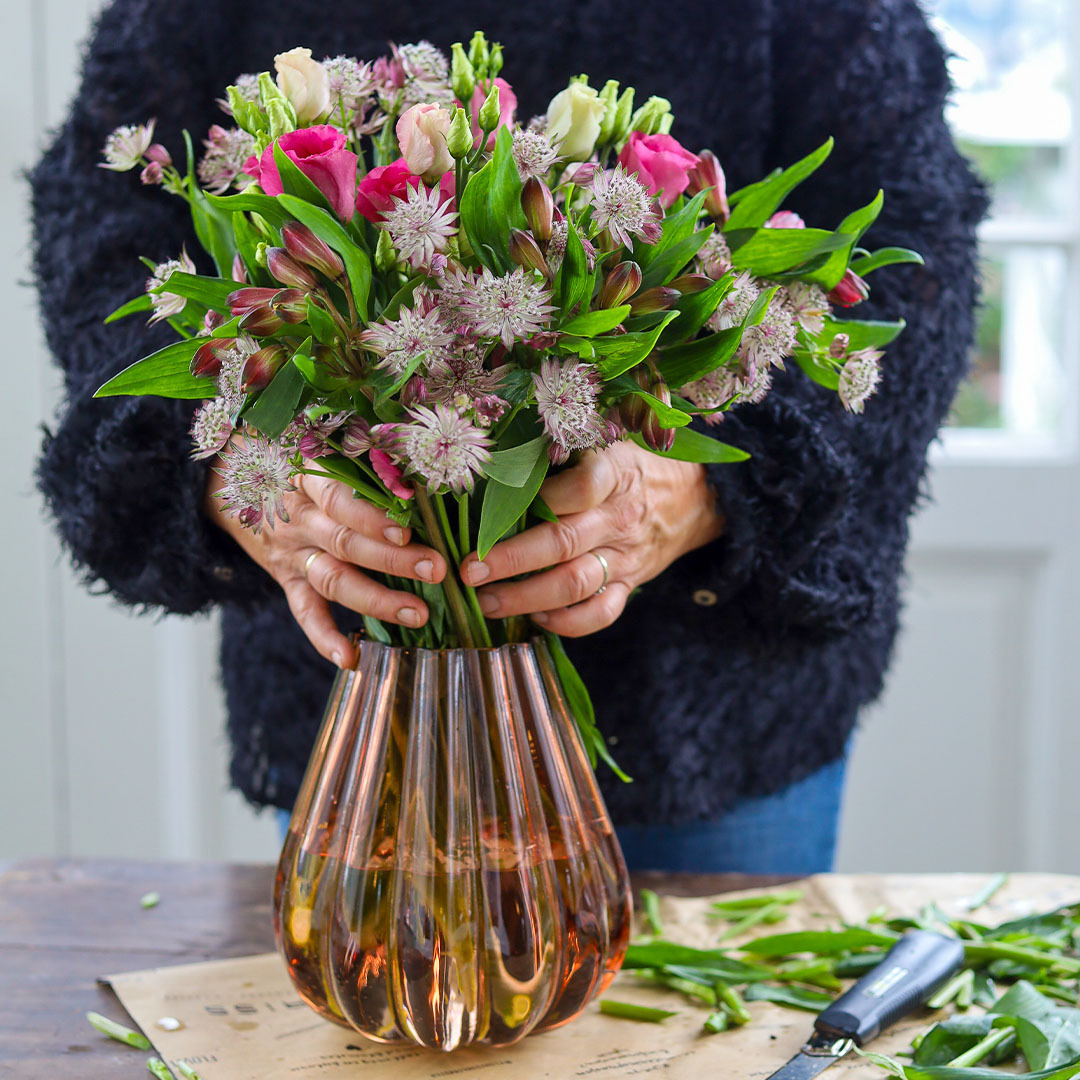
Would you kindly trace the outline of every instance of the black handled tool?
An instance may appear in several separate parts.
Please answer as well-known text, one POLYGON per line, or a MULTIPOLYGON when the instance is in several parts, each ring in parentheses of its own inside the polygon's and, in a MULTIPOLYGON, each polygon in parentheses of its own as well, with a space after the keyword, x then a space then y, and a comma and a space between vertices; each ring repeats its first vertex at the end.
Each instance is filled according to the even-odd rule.
POLYGON ((801 1050, 768 1080, 810 1080, 856 1046, 863 1046, 887 1027, 922 1005, 938 988, 961 968, 965 956, 962 942, 928 931, 909 931, 892 947, 880 963, 819 1014, 814 1025, 814 1034, 801 1050))

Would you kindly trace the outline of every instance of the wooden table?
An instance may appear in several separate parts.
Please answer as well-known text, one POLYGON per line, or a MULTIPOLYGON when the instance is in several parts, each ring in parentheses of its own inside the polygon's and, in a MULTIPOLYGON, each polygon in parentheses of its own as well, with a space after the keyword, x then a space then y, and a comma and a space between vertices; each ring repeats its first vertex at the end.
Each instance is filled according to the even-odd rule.
MULTIPOLYGON (((110 991, 95 984, 98 976, 139 969, 261 953, 274 949, 270 907, 273 867, 261 865, 110 860, 34 859, 7 866, 0 877, 0 1077, 40 1080, 56 1077, 66 1080, 147 1080, 146 1054, 100 1036, 84 1019, 91 1009, 126 1023, 126 1014, 110 991), (159 905, 142 910, 139 898, 151 891, 160 893, 159 905)), ((635 884, 678 895, 704 895, 743 888, 774 885, 788 879, 722 875, 648 874, 635 875, 635 884)))

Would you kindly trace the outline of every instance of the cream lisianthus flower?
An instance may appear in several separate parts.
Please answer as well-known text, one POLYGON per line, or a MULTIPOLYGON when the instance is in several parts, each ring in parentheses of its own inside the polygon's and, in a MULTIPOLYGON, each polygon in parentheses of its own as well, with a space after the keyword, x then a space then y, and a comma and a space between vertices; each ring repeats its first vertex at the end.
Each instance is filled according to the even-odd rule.
POLYGON ((600 98, 596 89, 581 83, 573 83, 553 98, 548 107, 546 136, 555 146, 561 159, 572 161, 584 161, 592 154, 601 129, 601 123, 605 110, 605 104, 600 98))
POLYGON ((299 124, 308 124, 329 111, 331 104, 330 84, 328 72, 322 64, 312 59, 311 49, 298 47, 275 56, 275 67, 277 74, 277 85, 293 107, 299 124))

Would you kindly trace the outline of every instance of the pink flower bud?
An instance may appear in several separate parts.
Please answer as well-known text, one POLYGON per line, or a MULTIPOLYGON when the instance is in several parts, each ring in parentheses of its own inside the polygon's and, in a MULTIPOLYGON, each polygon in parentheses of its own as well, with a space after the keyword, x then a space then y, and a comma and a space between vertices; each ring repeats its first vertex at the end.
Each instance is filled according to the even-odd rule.
MULTIPOLYGON (((660 423, 655 411, 649 407, 647 416, 641 430, 642 437, 649 447, 661 453, 667 453, 672 449, 675 437, 675 429, 663 427, 660 423)), ((661 377, 653 380, 649 388, 649 392, 665 404, 670 405, 670 392, 665 381, 661 377)))
POLYGON ((530 234, 518 229, 511 229, 510 235, 509 252, 511 258, 518 266, 540 272, 545 278, 550 277, 550 270, 538 245, 530 234))
POLYGON ((200 345, 193 355, 190 364, 190 373, 196 377, 216 377, 220 371, 223 357, 235 344, 234 339, 227 338, 211 339, 200 345))
POLYGON ((680 276, 669 283, 669 287, 675 289, 682 295, 689 295, 703 290, 714 284, 714 280, 705 274, 689 273, 680 276))
POLYGON ((318 281, 308 268, 296 261, 284 248, 268 247, 266 251, 267 267, 272 276, 282 284, 289 287, 306 291, 313 291, 318 285, 318 281))
POLYGON ((803 219, 796 212, 785 210, 781 210, 773 214, 766 222, 764 227, 768 228, 783 229, 803 229, 806 227, 803 219))
POLYGON ((400 400, 403 407, 409 409, 418 404, 424 404, 428 401, 429 396, 425 381, 420 375, 414 375, 403 387, 400 396, 400 400))
POLYGON ((281 232, 286 252, 297 262, 315 270, 332 281, 340 280, 346 274, 342 258, 310 229, 301 223, 290 222, 282 225, 281 232))
POLYGON ((522 188, 521 203, 530 231, 537 241, 543 246, 551 239, 554 213, 554 202, 550 189, 543 181, 535 177, 529 177, 522 188))
POLYGON ((232 276, 234 281, 241 283, 247 283, 247 271, 246 266, 241 255, 238 252, 234 257, 232 268, 232 276))
POLYGON ((290 324, 297 324, 304 321, 307 316, 307 293, 297 289, 283 289, 275 294, 270 303, 270 307, 281 319, 290 324))
POLYGON ((507 402, 493 394, 487 394, 476 399, 473 403, 473 410, 478 424, 483 427, 488 427, 503 416, 507 408, 507 402))
POLYGON ((670 287, 657 286, 635 295, 630 301, 631 314, 637 315, 667 310, 673 306, 679 299, 681 295, 678 290, 670 287))
POLYGON ((255 336, 266 336, 277 332, 284 324, 284 320, 271 308, 269 302, 248 309, 243 315, 238 325, 240 331, 255 336))
POLYGON ((156 163, 163 167, 167 167, 172 165, 172 159, 168 150, 161 143, 153 143, 147 149, 144 156, 151 162, 156 163))
POLYGON ((582 187, 587 187, 591 186, 597 175, 601 170, 599 164, 595 162, 586 161, 577 166, 569 177, 563 178, 569 180, 569 182, 582 187))
POLYGON ((274 344, 265 347, 249 355, 245 361, 241 377, 241 386, 246 392, 261 390, 267 386, 283 365, 286 357, 285 349, 281 346, 274 344))
POLYGON ((157 162, 152 161, 140 172, 140 180, 145 185, 156 185, 162 183, 163 171, 162 166, 157 162))
POLYGON ((598 301, 600 308, 607 309, 621 306, 641 288, 642 272, 638 264, 632 261, 624 261, 617 264, 608 274, 601 288, 598 301))
POLYGON ((856 274, 849 267, 841 281, 826 295, 829 301, 845 307, 853 306, 865 300, 869 295, 869 288, 864 280, 856 274))
POLYGON ((838 359, 843 358, 848 349, 850 341, 850 336, 846 333, 838 333, 833 338, 829 348, 829 354, 831 358, 838 359))
POLYGON ((232 315, 242 315, 257 306, 268 304, 280 290, 276 288, 253 287, 249 286, 235 291, 228 295, 227 300, 232 315))
MULTIPOLYGON (((618 402, 618 415, 622 424, 628 432, 640 432, 651 410, 645 400, 636 394, 627 394, 618 402)), ((639 365, 630 372, 631 376, 643 390, 649 390, 650 378, 648 370, 643 366, 639 365)))
POLYGON ((714 154, 708 150, 704 150, 699 156, 697 164, 690 170, 687 190, 690 195, 694 195, 703 190, 710 189, 704 201, 704 209, 713 219, 724 223, 730 215, 726 192, 726 181, 724 172, 714 154))

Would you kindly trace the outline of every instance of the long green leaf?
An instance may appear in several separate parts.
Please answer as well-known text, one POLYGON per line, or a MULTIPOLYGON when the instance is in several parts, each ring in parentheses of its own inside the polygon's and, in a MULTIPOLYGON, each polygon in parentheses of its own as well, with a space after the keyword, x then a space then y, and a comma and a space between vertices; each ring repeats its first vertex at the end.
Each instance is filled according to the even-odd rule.
POLYGON ((734 280, 734 274, 728 274, 702 291, 681 296, 676 306, 680 313, 680 317, 665 328, 658 342, 659 347, 664 348, 680 344, 693 338, 713 314, 721 301, 730 290, 734 280))
MULTIPOLYGON (((1003 1073, 992 1068, 906 1065, 887 1055, 856 1049, 856 1052, 900 1080, 1002 1080, 1003 1073)), ((1009 1075, 1017 1080, 1074 1080, 1080 1068, 1080 1056, 1061 1067, 1009 1075)))
POLYGON ((482 468, 483 474, 505 486, 520 488, 527 483, 533 472, 539 457, 546 454, 547 440, 543 435, 530 441, 507 449, 493 451, 490 459, 482 468))
POLYGON ((536 495, 546 475, 549 464, 547 453, 536 457, 532 468, 526 481, 521 486, 512 486, 492 479, 487 482, 482 505, 477 545, 477 557, 482 560, 494 546, 526 511, 536 495))
POLYGON ((819 1012, 833 1001, 832 996, 826 993, 792 986, 776 986, 758 982, 748 987, 744 995, 746 1001, 766 1001, 815 1013, 819 1012))
POLYGON ((558 306, 564 315, 569 313, 587 296, 591 279, 587 269, 587 260, 579 235, 571 223, 568 228, 566 249, 561 267, 556 277, 554 295, 558 306))
POLYGON ((743 228, 754 228, 762 226, 792 190, 810 176, 827 158, 833 149, 833 139, 829 138, 822 146, 791 166, 742 192, 725 226, 725 232, 743 228))
POLYGON ((654 244, 648 244, 641 240, 635 241, 633 258, 644 271, 648 270, 654 262, 661 260, 669 261, 668 254, 670 250, 689 238, 695 231, 701 214, 706 192, 699 192, 679 210, 666 216, 662 222, 660 239, 654 244))
POLYGON ((231 268, 236 249, 230 216, 209 202, 207 197, 198 186, 194 170, 194 156, 190 134, 184 129, 183 136, 186 150, 187 164, 186 182, 192 219, 196 234, 202 247, 211 254, 219 275, 223 277, 231 273, 231 268))
POLYGON ((836 334, 844 333, 849 336, 848 348, 852 351, 867 348, 881 348, 893 341, 903 330, 907 324, 902 319, 894 322, 878 321, 839 321, 826 317, 823 331, 815 337, 816 342, 828 348, 836 334))
POLYGON ((177 271, 171 274, 165 283, 156 291, 160 293, 169 293, 189 299, 222 313, 230 312, 227 297, 243 285, 229 278, 215 278, 189 274, 177 271))
POLYGON ((851 263, 851 270, 863 278, 875 270, 888 266, 905 263, 924 265, 924 259, 918 252, 908 249, 897 247, 885 247, 851 263))
POLYGON ((800 931, 766 936, 752 941, 742 946, 742 951, 761 956, 776 957, 805 952, 810 952, 820 955, 830 955, 854 949, 893 945, 898 938, 897 934, 853 928, 839 931, 800 931))
POLYGON ((655 413, 662 427, 683 427, 689 424, 692 418, 689 414, 664 402, 652 394, 642 389, 630 375, 621 375, 607 384, 606 391, 618 394, 632 394, 647 402, 655 413))
POLYGON ((210 205, 228 214, 239 212, 257 213, 273 227, 278 229, 290 219, 290 214, 279 201, 279 197, 266 195, 265 193, 244 191, 231 195, 217 195, 206 193, 205 197, 210 205))
POLYGON ((650 331, 632 332, 609 338, 592 339, 600 356, 596 366, 606 381, 624 373, 646 358, 653 350, 664 328, 679 317, 679 311, 667 311, 663 319, 650 331))
POLYGON ((145 293, 127 302, 107 316, 104 322, 108 324, 133 314, 151 310, 153 304, 149 293, 145 293))
MULTIPOLYGON (((299 369, 291 360, 283 366, 245 414, 245 420, 269 438, 274 439, 278 438, 295 417, 297 408, 307 383, 299 369)), ((306 354, 307 350, 302 347, 296 351, 306 354)))
POLYGON ((213 398, 216 393, 216 381, 210 378, 196 378, 190 374, 190 363, 195 351, 206 341, 202 338, 193 338, 175 342, 132 364, 102 385, 95 393, 95 397, 152 395, 168 398, 193 400, 213 398))
POLYGON ((845 247, 833 252, 821 267, 805 275, 801 275, 803 280, 819 284, 826 289, 831 289, 842 279, 850 261, 853 250, 862 236, 878 217, 882 208, 884 199, 883 191, 879 190, 876 196, 869 204, 854 211, 845 217, 836 230, 836 234, 850 236, 850 241, 845 247))
POLYGON ((816 257, 841 250, 848 251, 852 244, 852 236, 813 228, 797 229, 762 228, 749 234, 741 231, 731 235, 732 262, 737 269, 751 271, 756 277, 770 277, 798 268, 816 257))
POLYGON ((632 440, 643 448, 672 459, 700 463, 734 463, 746 460, 750 457, 748 453, 738 448, 719 441, 688 427, 676 428, 673 448, 665 453, 652 450, 639 434, 631 435, 632 440))
POLYGON ((629 305, 623 305, 618 307, 587 312, 573 318, 559 328, 561 333, 586 337, 592 337, 609 332, 624 321, 629 315, 631 310, 629 305))
POLYGON ((825 361, 821 360, 814 354, 802 349, 797 349, 794 354, 794 359, 800 368, 811 380, 828 389, 835 392, 839 386, 839 372, 831 365, 825 361))
POLYGON ((522 183, 512 152, 512 138, 508 127, 504 126, 499 130, 492 158, 476 173, 469 178, 460 199, 461 224, 478 259, 494 273, 498 274, 514 269, 514 264, 509 256, 509 238, 511 228, 525 228, 526 224, 520 201, 522 183))

